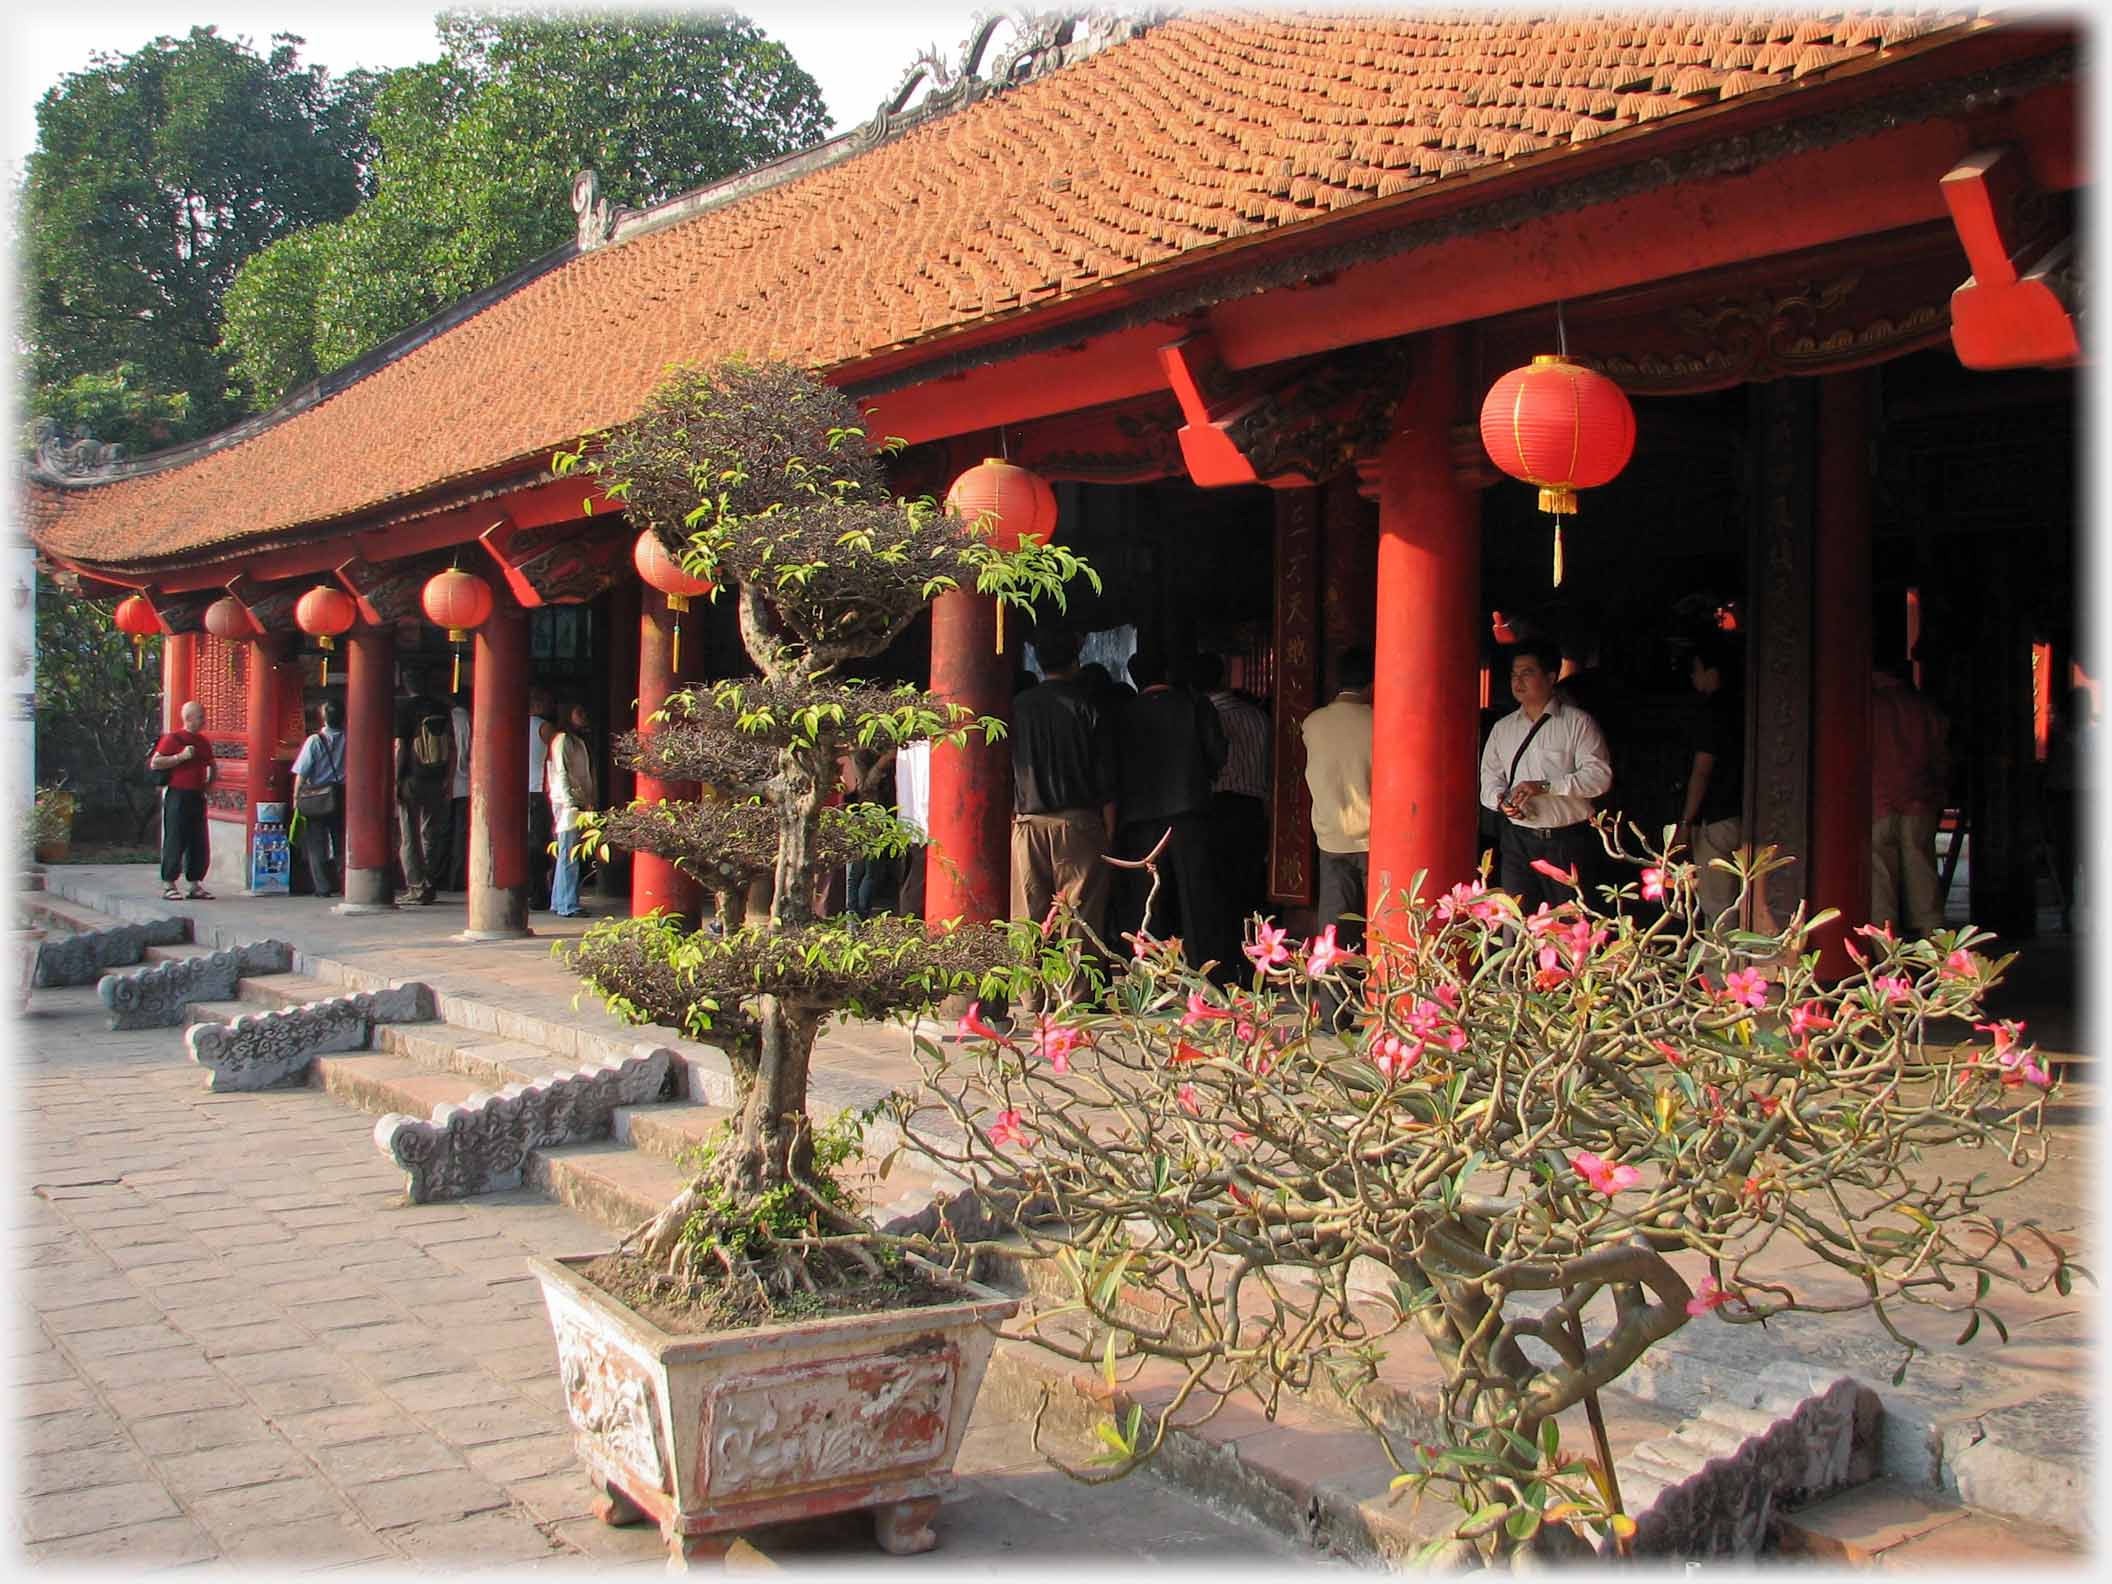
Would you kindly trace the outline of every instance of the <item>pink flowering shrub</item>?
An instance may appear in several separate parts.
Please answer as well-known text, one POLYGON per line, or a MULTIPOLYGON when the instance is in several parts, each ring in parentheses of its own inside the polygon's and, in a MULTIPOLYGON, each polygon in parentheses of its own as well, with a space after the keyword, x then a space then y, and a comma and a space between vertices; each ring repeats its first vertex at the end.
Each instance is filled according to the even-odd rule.
MULTIPOLYGON (((1456 1538, 1485 1550, 1626 1524, 1587 1457, 1563 1450, 1555 1421, 1687 1324, 1755 1325, 1813 1307, 1792 1271, 1843 1273, 1909 1361, 1920 1348, 1894 1320, 1912 1305, 1951 1311, 1973 1333, 1995 1283, 2068 1291, 2077 1268, 2033 1228, 1989 1219, 1985 1203, 2042 1165, 2032 1146, 2053 1080, 2016 1025, 1986 1021, 1980 1005, 2010 960, 1985 956, 1990 937, 1969 927, 1920 943, 1864 931, 1848 978, 1822 982, 1801 913, 1775 937, 1739 932, 1697 918, 1695 868, 1677 848, 1638 856, 1641 876, 1594 907, 1582 896, 1523 915, 1516 899, 1476 881, 1405 902, 1370 955, 1261 924, 1244 947, 1241 978, 1222 990, 1150 938, 1101 954, 1111 979, 1045 927, 1037 981, 1081 992, 1003 1034, 970 1013, 951 1044, 919 1041, 928 1083, 897 1106, 910 1147, 975 1177, 1037 1252, 1059 1257, 1078 1288, 1072 1328, 1037 1340, 1108 1371, 1171 1359, 1185 1378, 1163 1413, 1101 1428, 1113 1474, 1150 1458, 1171 1415, 1245 1393, 1272 1410, 1282 1391, 1324 1383, 1353 1406, 1393 1333, 1417 1332, 1443 1368, 1446 1445, 1397 1447, 1371 1417, 1405 1488, 1437 1484, 1470 1515, 1456 1538), (1947 1178, 1918 1153, 1940 1143, 1974 1150, 1972 1174, 1947 1178), (1391 1274, 1389 1300, 1353 1297, 1350 1266, 1362 1259, 1391 1274), (1339 1031, 1327 1008, 1346 996, 1352 1012, 1339 1031), (1797 1243, 1823 1264, 1784 1260, 1797 1243)), ((1766 853, 1738 860, 1750 886, 1778 862, 1766 853)))

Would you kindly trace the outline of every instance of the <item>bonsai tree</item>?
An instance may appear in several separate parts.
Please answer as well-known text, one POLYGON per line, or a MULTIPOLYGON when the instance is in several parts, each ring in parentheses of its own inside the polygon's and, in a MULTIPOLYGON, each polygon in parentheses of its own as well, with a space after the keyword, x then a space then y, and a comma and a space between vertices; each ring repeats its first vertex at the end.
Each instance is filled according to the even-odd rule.
MULTIPOLYGON (((1530 914, 1483 879, 1423 898, 1420 877, 1384 919, 1368 958, 1261 923, 1245 945, 1244 982, 1221 992, 1169 942, 1135 937, 1127 966, 1103 990, 1060 1002, 1030 1030, 1003 1034, 970 1011, 955 1047, 919 1041, 928 1084, 897 1104, 911 1148, 990 1185, 990 1200, 1028 1243, 1070 1271, 1076 1303, 1035 1339, 1108 1375, 1171 1363, 1177 1386, 1162 1409, 1100 1426, 1104 1457, 1077 1477, 1111 1479, 1150 1459, 1176 1417, 1191 1421, 1242 1392, 1272 1410, 1280 1392, 1323 1383, 1367 1418, 1399 1473, 1396 1488, 1440 1487, 1467 1515, 1450 1542, 1483 1550, 1567 1540, 1588 1524, 1626 1536, 1595 1394, 1689 1324, 1756 1325, 1804 1312, 1866 1310, 1910 1359, 1922 1349, 1901 1318, 1920 1306, 2008 1335, 1987 1300, 1995 1282, 2068 1291, 2078 1269, 2035 1228, 1994 1219, 1986 1206, 2044 1163, 2032 1146, 2052 1080, 2015 1023, 1980 1021, 1982 999, 2008 966, 1972 928, 1914 942, 1862 929, 1848 979, 1822 983, 1802 911, 1774 936, 1745 933, 1697 916, 1694 867, 1665 842, 1631 857, 1611 830, 1608 845, 1640 870, 1634 882, 1530 914), (1441 1367, 1443 1436, 1437 1445, 1398 1445, 1367 1405, 1381 1347, 1398 1332, 1418 1333, 1441 1367), (1564 1450, 1555 1417, 1582 1402, 1596 1434, 1593 1458, 1564 1450), (1982 1151, 1989 1169, 1951 1178, 1921 1160, 1937 1144, 1982 1151), (1366 1260, 1392 1280, 1378 1302, 1352 1289, 1352 1266, 1366 1260), (1768 1254, 1798 1245, 1834 1280, 1808 1280, 1768 1254), (1325 1014, 1332 988, 1356 1009, 1340 1038, 1325 1014)), ((1748 889, 1780 861, 1766 851, 1734 864, 1748 889)), ((1052 929, 1046 951, 1073 952, 1052 929)))
POLYGON ((982 981, 1010 960, 1005 929, 971 924, 929 932, 919 919, 817 919, 816 880, 851 857, 905 851, 915 833, 880 807, 825 808, 841 755, 854 747, 998 737, 1004 724, 919 691, 861 680, 855 665, 884 651, 937 595, 964 585, 1026 607, 1091 570, 1067 549, 1030 540, 1009 553, 993 549, 980 525, 943 514, 932 500, 894 496, 854 404, 810 375, 791 366, 730 363, 672 370, 638 420, 557 458, 557 471, 597 473, 637 526, 657 532, 688 569, 737 601, 740 637, 756 671, 673 696, 648 731, 623 739, 627 762, 656 776, 701 784, 700 801, 630 806, 589 825, 578 839, 670 857, 718 897, 721 934, 663 915, 596 925, 577 945, 575 967, 621 1017, 675 1026, 725 1048, 739 1093, 737 1126, 683 1193, 621 1246, 675 1273, 715 1264, 741 1287, 807 1292, 832 1266, 854 1272, 872 1265, 857 1241, 869 1231, 822 1169, 844 1153, 831 1144, 822 1159, 806 1112, 812 1044, 827 1018, 926 1007, 982 981), (741 924, 738 898, 758 876, 771 884, 768 918, 741 924))

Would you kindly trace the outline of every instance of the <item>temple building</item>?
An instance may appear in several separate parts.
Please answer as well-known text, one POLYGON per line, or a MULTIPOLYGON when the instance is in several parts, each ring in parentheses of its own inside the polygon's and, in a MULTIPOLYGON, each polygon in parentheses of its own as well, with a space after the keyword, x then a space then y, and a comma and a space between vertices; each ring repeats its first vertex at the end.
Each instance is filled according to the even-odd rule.
MULTIPOLYGON (((490 583, 495 608, 459 648, 474 715, 468 929, 487 938, 526 930, 523 816, 530 686, 585 701, 605 731, 644 721, 674 687, 730 668, 738 651, 724 606, 673 613, 632 567, 633 529, 552 455, 637 414, 668 366, 741 354, 814 367, 907 444, 888 464, 903 493, 938 493, 982 457, 1004 455, 1057 485, 1060 536, 1100 570, 1105 591, 1073 602, 1079 624, 1222 652, 1274 720, 1269 891, 1285 910, 1314 899, 1299 723, 1331 694, 1330 656, 1354 643, 1377 657, 1372 886, 1451 885, 1478 860, 1478 741, 1492 689, 1492 613, 1562 635, 1627 690, 1618 804, 1652 826, 1678 817, 1681 632, 1735 629, 1747 647, 1745 831, 1799 860, 1770 883, 1779 917, 1800 901, 1867 913, 1872 669, 1910 646, 1954 724, 1973 921, 2011 936, 2031 934, 2044 847, 2034 792, 2053 696, 2100 670, 2077 610, 2079 31, 2067 22, 1998 10, 1800 13, 1658 9, 1520 20, 1222 14, 984 27, 956 72, 925 61, 870 123, 814 149, 636 213, 577 176, 578 239, 220 435, 131 460, 53 438, 32 470, 26 509, 39 554, 89 593, 142 593, 162 622, 167 712, 196 697, 225 772, 210 793, 216 863, 239 864, 260 803, 281 800, 327 656, 293 612, 318 584, 352 595, 358 620, 327 658, 349 727, 347 905, 390 904, 392 709, 405 662, 447 667, 457 646, 420 614, 420 589, 450 566, 490 583), (1492 467, 1476 419, 1501 375, 1555 351, 1614 380, 1636 413, 1634 459, 1565 523, 1561 585, 1535 491, 1492 467)), ((1002 914, 1007 894, 1010 765, 1002 742, 934 753, 927 917, 1002 914)), ((992 601, 953 593, 904 642, 900 671, 983 710, 1005 711, 1019 651, 998 652, 992 601)), ((696 894, 659 859, 631 860, 630 905, 696 907, 696 894)))

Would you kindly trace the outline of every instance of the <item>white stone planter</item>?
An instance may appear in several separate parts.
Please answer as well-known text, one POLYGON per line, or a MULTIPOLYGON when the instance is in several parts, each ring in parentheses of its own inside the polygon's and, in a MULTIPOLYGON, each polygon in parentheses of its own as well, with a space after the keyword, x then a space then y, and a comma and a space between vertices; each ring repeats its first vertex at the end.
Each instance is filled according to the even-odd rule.
POLYGON ((606 1523, 655 1520, 670 1543, 670 1567, 722 1557, 740 1529, 868 1507, 882 1548, 898 1554, 931 1549, 940 1497, 954 1485, 953 1464, 1001 1323, 1016 1311, 1020 1301, 974 1283, 958 1283, 963 1301, 942 1306, 679 1337, 662 1331, 577 1274, 594 1256, 529 1259, 549 1307, 576 1446, 600 1497, 596 1510, 606 1523))

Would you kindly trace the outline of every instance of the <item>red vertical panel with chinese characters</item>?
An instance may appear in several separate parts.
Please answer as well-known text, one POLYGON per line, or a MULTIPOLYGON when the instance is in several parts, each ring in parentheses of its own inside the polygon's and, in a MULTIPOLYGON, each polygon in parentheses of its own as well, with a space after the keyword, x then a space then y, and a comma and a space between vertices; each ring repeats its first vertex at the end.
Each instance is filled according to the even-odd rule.
POLYGON ((1319 518, 1317 489, 1294 489, 1276 493, 1275 548, 1276 575, 1273 775, 1269 893, 1273 901, 1302 906, 1314 901, 1313 843, 1301 724, 1319 701, 1319 518))

